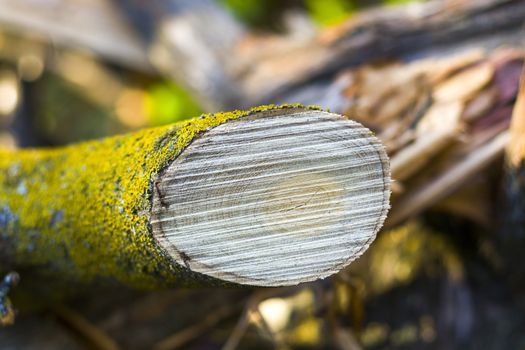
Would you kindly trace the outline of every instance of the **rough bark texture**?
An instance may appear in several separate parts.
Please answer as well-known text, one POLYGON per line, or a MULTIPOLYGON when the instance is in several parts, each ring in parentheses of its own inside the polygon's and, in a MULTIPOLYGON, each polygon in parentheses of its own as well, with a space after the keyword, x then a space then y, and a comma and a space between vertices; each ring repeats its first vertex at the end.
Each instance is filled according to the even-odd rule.
POLYGON ((109 138, 56 149, 13 151, 0 150, 0 231, 1 235, 0 248, 2 253, 0 271, 16 267, 41 269, 53 274, 59 274, 66 280, 89 282, 98 279, 114 279, 127 285, 143 287, 173 284, 185 284, 208 280, 202 276, 197 276, 174 262, 159 249, 151 235, 150 222, 151 195, 156 175, 186 147, 198 133, 231 119, 247 115, 253 112, 280 107, 266 106, 246 112, 239 111, 209 115, 171 126, 144 130, 133 134, 109 138))

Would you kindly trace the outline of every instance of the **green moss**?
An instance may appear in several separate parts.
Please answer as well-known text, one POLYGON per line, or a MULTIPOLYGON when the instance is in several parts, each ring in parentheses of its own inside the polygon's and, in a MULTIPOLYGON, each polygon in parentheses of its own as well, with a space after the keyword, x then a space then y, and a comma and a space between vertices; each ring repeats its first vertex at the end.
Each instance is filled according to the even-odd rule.
POLYGON ((324 26, 328 26, 337 24, 347 19, 356 9, 355 3, 345 0, 328 0, 322 1, 310 0, 306 0, 305 3, 307 9, 313 21, 319 25, 324 26))
POLYGON ((146 100, 146 112, 149 125, 154 126, 159 126, 184 120, 194 115, 198 115, 201 111, 197 104, 185 90, 171 82, 162 82, 154 84, 148 88, 146 100))
POLYGON ((206 115, 175 125, 143 130, 137 133, 102 139, 56 149, 10 151, 0 150, 0 238, 14 244, 14 267, 45 270, 49 274, 76 281, 89 282, 95 279, 115 279, 127 285, 138 287, 154 287, 163 285, 191 283, 196 277, 171 260, 157 245, 152 236, 149 225, 151 202, 151 187, 156 175, 174 159, 191 141, 197 134, 227 121, 265 110, 282 108, 303 107, 299 105, 272 106, 258 107, 250 110, 206 115))

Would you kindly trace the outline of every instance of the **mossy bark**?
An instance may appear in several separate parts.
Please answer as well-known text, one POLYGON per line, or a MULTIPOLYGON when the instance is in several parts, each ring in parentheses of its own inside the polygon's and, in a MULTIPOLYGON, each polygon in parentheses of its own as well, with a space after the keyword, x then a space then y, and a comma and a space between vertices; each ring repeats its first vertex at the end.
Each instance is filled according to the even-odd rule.
POLYGON ((239 111, 201 116, 180 124, 145 130, 132 134, 103 139, 56 149, 0 151, 0 272, 15 268, 28 269, 59 277, 67 281, 92 282, 96 280, 114 280, 133 287, 156 287, 176 284, 183 285, 199 283, 221 283, 203 276, 199 276, 174 262, 156 243, 152 235, 150 223, 151 196, 156 177, 191 141, 196 135, 224 122, 263 110, 281 108, 305 108, 297 106, 265 106, 246 111, 239 111))

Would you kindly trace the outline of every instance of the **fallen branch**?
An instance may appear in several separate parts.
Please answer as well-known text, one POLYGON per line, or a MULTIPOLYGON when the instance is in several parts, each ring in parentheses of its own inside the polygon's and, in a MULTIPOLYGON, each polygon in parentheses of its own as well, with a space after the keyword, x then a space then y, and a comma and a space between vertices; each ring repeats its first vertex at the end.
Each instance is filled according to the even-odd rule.
POLYGON ((386 216, 390 191, 389 166, 383 147, 367 129, 339 115, 298 106, 257 108, 248 112, 223 113, 200 117, 181 124, 50 150, 2 151, 0 159, 0 229, 3 234, 0 246, 13 253, 0 256, 2 269, 21 266, 25 269, 41 270, 69 281, 91 281, 107 278, 138 287, 174 285, 234 283, 267 286, 290 285, 326 277, 338 271, 360 255, 372 241, 386 216))

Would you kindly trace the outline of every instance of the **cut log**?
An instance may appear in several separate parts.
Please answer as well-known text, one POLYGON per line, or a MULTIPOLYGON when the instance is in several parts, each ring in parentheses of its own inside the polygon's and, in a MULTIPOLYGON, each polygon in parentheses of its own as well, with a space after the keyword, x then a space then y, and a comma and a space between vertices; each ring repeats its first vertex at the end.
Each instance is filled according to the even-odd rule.
POLYGON ((4 269, 21 267, 45 272, 71 281, 116 280, 135 287, 231 283, 265 286, 291 285, 326 277, 340 270, 364 252, 382 225, 389 207, 390 175, 388 160, 383 147, 368 129, 341 116, 313 108, 298 106, 266 106, 243 112, 220 113, 200 117, 181 124, 50 150, 1 151, 0 169, 0 268, 4 269))
POLYGON ((118 0, 116 2, 147 44, 148 56, 153 66, 165 76, 173 79, 188 88, 207 111, 238 108, 246 103, 241 90, 234 78, 238 63, 232 56, 240 39, 244 34, 244 28, 223 8, 214 1, 210 0, 152 0, 145 2, 141 0, 118 0))

